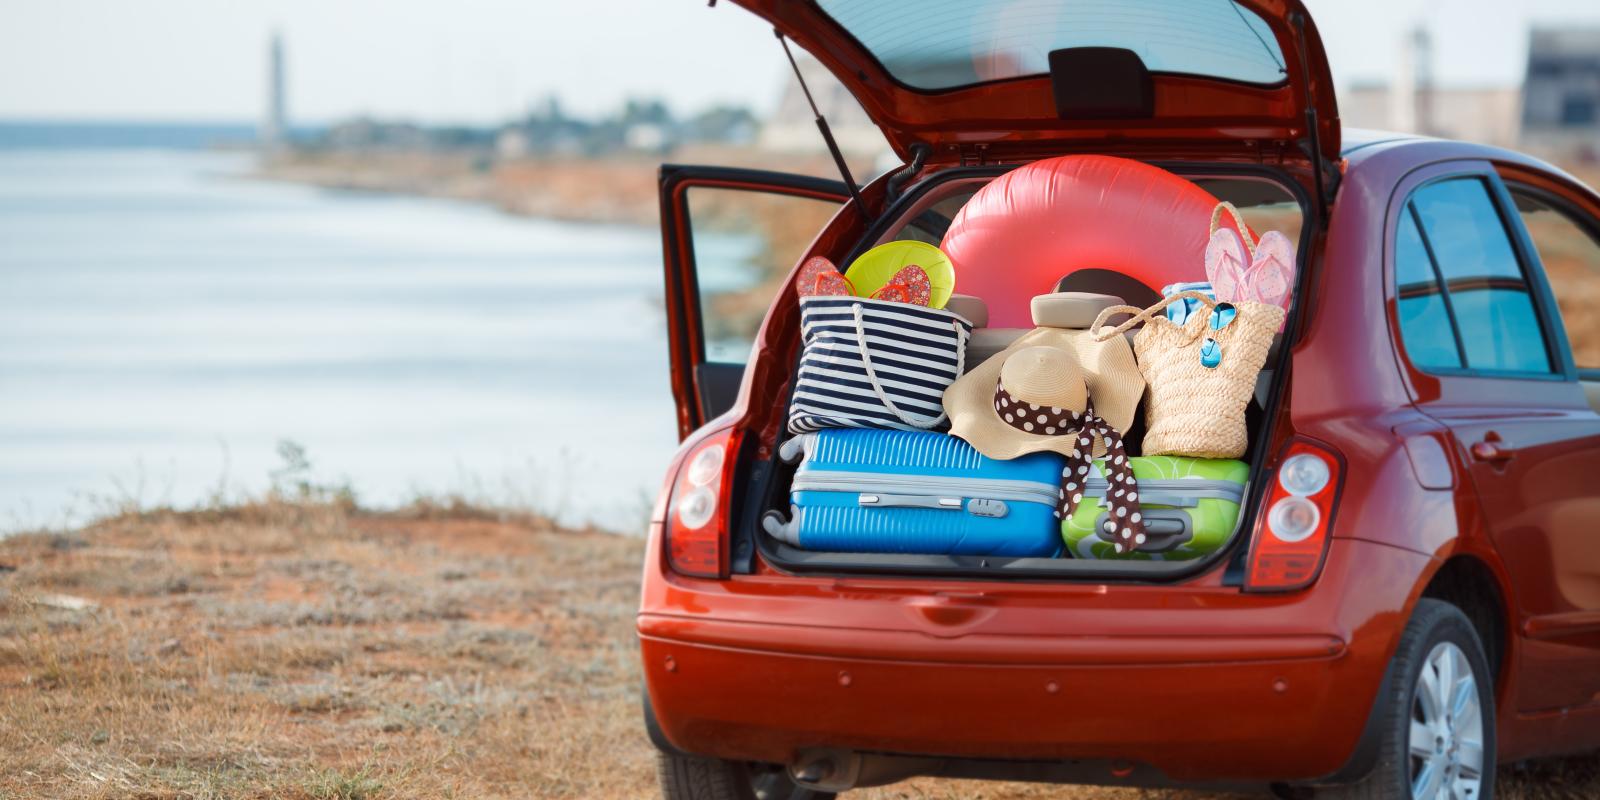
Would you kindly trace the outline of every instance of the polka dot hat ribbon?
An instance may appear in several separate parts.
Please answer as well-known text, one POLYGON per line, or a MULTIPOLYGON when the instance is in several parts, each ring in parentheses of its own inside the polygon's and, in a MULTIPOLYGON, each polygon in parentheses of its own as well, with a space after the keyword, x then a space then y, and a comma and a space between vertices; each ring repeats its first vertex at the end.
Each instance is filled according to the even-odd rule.
POLYGON ((1048 436, 1076 432, 1077 448, 1069 458, 1063 473, 1055 515, 1058 519, 1072 517, 1082 500, 1092 465, 1092 437, 1102 438, 1106 448, 1104 464, 1107 479, 1105 532, 1118 553, 1131 552, 1146 540, 1136 483, 1120 432, 1094 413, 1092 402, 1087 402, 1082 413, 1065 408, 1028 403, 1013 398, 998 381, 994 396, 994 408, 998 416, 1013 428, 1030 434, 1048 436))

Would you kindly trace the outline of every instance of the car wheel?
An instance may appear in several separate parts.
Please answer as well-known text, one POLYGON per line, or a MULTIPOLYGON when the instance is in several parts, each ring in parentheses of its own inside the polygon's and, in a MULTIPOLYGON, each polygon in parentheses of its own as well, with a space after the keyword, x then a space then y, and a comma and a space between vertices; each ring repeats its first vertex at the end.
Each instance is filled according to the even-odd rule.
POLYGON ((836 795, 805 789, 792 782, 782 765, 749 764, 695 756, 658 753, 658 775, 664 800, 832 800, 836 795))
POLYGON ((1348 800, 1493 800, 1495 772, 1495 746, 1493 681, 1482 644, 1467 617, 1454 606, 1436 599, 1421 599, 1402 636, 1393 664, 1396 681, 1377 713, 1383 714, 1379 756, 1373 772, 1356 785, 1318 789, 1315 797, 1348 800))

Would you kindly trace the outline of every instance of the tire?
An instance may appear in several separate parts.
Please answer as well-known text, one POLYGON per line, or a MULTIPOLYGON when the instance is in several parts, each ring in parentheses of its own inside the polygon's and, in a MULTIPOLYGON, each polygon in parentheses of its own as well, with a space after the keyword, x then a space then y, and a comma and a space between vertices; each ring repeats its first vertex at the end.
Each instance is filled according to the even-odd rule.
POLYGON ((815 792, 794 784, 780 765, 748 764, 703 757, 657 752, 658 777, 664 800, 833 800, 835 794, 815 792))
POLYGON ((1382 714, 1380 748, 1374 770, 1358 783, 1349 786, 1317 788, 1314 797, 1338 800, 1490 800, 1494 797, 1495 747, 1493 678, 1481 643, 1470 621, 1458 608, 1440 600, 1421 598, 1403 634, 1392 663, 1394 673, 1390 695, 1376 710, 1382 714), (1442 675, 1447 679, 1454 673, 1454 691, 1434 691, 1442 675), (1421 784, 1424 776, 1439 779, 1428 785, 1438 787, 1430 794, 1421 784), (1473 777, 1472 763, 1476 762, 1476 791, 1465 792, 1473 777), (1440 695, 1455 701, 1435 711, 1440 695), (1468 672, 1474 685, 1468 688, 1462 676, 1468 672))

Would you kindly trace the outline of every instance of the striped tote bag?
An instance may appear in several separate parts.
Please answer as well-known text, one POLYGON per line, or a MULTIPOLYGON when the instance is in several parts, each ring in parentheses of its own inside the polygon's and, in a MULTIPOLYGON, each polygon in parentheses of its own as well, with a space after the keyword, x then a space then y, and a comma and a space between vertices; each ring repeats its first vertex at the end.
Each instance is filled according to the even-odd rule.
POLYGON ((941 398, 946 388, 964 371, 965 348, 973 327, 969 321, 951 312, 900 303, 845 296, 811 296, 800 298, 803 351, 787 426, 793 434, 840 427, 918 430, 941 428, 947 424, 941 398))

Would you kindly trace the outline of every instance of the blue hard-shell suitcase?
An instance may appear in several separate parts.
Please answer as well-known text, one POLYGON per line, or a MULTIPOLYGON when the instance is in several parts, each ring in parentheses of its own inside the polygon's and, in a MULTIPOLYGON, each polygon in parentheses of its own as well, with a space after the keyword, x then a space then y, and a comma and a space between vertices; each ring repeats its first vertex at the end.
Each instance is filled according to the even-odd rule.
POLYGON ((937 432, 858 429, 826 429, 789 439, 780 449, 779 457, 790 463, 800 461, 791 490, 791 513, 768 512, 762 527, 773 537, 800 548, 814 551, 1038 557, 1056 556, 1063 548, 1054 512, 1066 458, 1054 453, 1038 453, 1007 461, 988 459, 959 438, 937 432))

